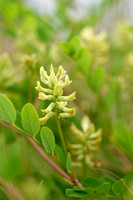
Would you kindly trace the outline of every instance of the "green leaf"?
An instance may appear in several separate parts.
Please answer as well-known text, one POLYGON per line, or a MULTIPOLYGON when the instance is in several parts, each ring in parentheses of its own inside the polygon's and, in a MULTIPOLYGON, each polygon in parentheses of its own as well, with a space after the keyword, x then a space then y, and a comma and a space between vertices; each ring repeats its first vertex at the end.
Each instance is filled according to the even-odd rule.
POLYGON ((40 132, 41 136, 41 139, 44 147, 47 152, 50 153, 54 152, 55 148, 55 138, 53 133, 48 127, 44 126, 43 126, 41 130, 41 134, 40 132))
POLYGON ((25 131, 30 135, 34 136, 37 135, 38 131, 39 133, 40 128, 40 124, 38 115, 32 104, 28 103, 22 108, 21 114, 22 126, 25 131))
POLYGON ((100 90, 104 84, 105 82, 105 71, 103 67, 100 67, 96 68, 93 72, 93 73, 90 77, 90 82, 93 89, 98 92, 99 90, 100 92, 100 90))
POLYGON ((78 191, 84 191, 84 189, 83 189, 78 186, 73 186, 73 190, 78 191))
POLYGON ((123 121, 119 120, 117 120, 114 124, 114 139, 117 144, 121 149, 122 151, 131 157, 133 157, 133 136, 132 132, 128 126, 124 125, 123 121))
POLYGON ((112 184, 116 182, 117 181, 113 178, 109 176, 103 176, 101 177, 104 182, 110 182, 112 184))
POLYGON ((0 95, 0 118, 5 122, 9 124, 14 123, 16 119, 16 111, 13 104, 12 103, 5 95, 1 94, 0 95))
POLYGON ((88 194, 86 192, 80 191, 75 191, 72 189, 67 188, 66 191, 66 195, 69 197, 81 198, 85 198, 88 194))
POLYGON ((20 112, 16 110, 16 118, 15 125, 22 129, 23 129, 21 121, 21 113, 20 112))
POLYGON ((99 196, 98 200, 124 200, 122 199, 116 198, 116 196, 112 197, 113 196, 109 197, 104 196, 100 197, 99 196))
POLYGON ((83 190, 89 194, 94 194, 95 193, 95 189, 90 187, 88 187, 83 190))
POLYGON ((65 166, 66 164, 66 160, 65 155, 61 147, 57 145, 55 145, 55 153, 59 161, 65 166))
POLYGON ((69 42, 63 42, 61 43, 61 47, 65 53, 66 53, 70 56, 74 58, 77 58, 79 54, 81 46, 80 48, 80 42, 78 38, 76 37, 75 37, 69 42))
POLYGON ((62 41, 61 46, 63 50, 63 51, 69 55, 77 61, 78 69, 84 74, 88 77, 89 70, 91 65, 91 56, 90 52, 86 49, 85 48, 81 48, 79 39, 76 37, 75 37, 69 42, 63 42, 62 41))
POLYGON ((109 85, 109 87, 107 93, 105 97, 105 104, 108 110, 110 110, 115 106, 117 101, 118 95, 119 92, 117 83, 113 82, 109 85))
POLYGON ((71 156, 70 152, 68 152, 66 162, 66 168, 69 174, 71 171, 71 156))
POLYGON ((100 180, 94 177, 88 177, 90 178, 85 178, 82 182, 82 186, 85 188, 91 187, 89 188, 95 188, 101 185, 102 183, 100 180))
POLYGON ((74 50, 73 45, 69 42, 63 42, 62 41, 61 46, 64 52, 71 56, 75 53, 74 50))
POLYGON ((109 194, 110 190, 111 184, 107 182, 104 183, 96 188, 96 194, 100 195, 104 195, 109 194))
POLYGON ((94 194, 95 193, 95 189, 93 188, 88 187, 83 189, 82 190, 79 186, 75 186, 74 185, 73 190, 78 191, 83 191, 88 193, 89 194, 94 194))
MULTIPOLYGON (((129 172, 128 174, 126 174, 126 176, 124 176, 123 181, 125 182, 128 187, 132 187, 133 184, 133 172, 129 172)), ((130 188, 131 189, 131 188, 130 188)), ((133 189, 133 188, 132 188, 133 189)))
POLYGON ((80 52, 81 48, 80 44, 80 40, 76 37, 74 37, 71 41, 71 43, 73 46, 75 52, 73 56, 74 59, 75 57, 75 60, 78 56, 80 52))
POLYGON ((125 192, 125 188, 124 184, 120 181, 117 181, 117 182, 113 184, 112 189, 113 193, 118 196, 118 197, 123 198, 125 192))
POLYGON ((91 64, 91 56, 88 50, 83 48, 81 49, 83 50, 81 50, 77 60, 78 69, 86 76, 88 77, 89 71, 91 64))

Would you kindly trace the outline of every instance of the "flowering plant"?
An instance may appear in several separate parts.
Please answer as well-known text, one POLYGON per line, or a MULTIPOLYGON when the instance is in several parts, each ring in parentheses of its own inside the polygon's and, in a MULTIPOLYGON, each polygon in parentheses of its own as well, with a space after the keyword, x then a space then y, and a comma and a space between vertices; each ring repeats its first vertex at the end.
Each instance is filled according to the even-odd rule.
POLYGON ((59 66, 59 68, 57 74, 55 75, 54 69, 52 64, 51 63, 50 70, 50 74, 48 77, 47 72, 46 72, 42 66, 40 69, 41 82, 46 86, 44 87, 41 86, 39 81, 37 81, 37 86, 36 88, 39 93, 39 99, 43 100, 47 100, 52 101, 46 109, 42 109, 43 116, 44 115, 46 115, 42 118, 40 118, 40 123, 43 124, 51 117, 55 115, 55 114, 58 115, 59 119, 60 117, 64 118, 67 117, 71 117, 75 115, 75 112, 76 108, 70 108, 66 107, 69 100, 70 101, 71 101, 75 99, 76 92, 74 92, 68 96, 63 96, 63 89, 68 86, 69 86, 72 81, 70 81, 68 76, 62 66, 59 66), (63 78, 65 79, 63 83, 63 78), (55 108, 55 111, 52 110, 55 108))

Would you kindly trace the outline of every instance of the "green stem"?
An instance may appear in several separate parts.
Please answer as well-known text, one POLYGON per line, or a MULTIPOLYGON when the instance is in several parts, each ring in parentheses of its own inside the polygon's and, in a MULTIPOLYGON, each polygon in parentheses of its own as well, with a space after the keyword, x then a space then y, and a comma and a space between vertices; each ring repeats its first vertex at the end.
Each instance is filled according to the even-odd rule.
POLYGON ((87 168, 86 163, 85 155, 86 157, 86 152, 84 150, 83 161, 83 177, 87 176, 86 175, 86 171, 87 169, 86 166, 87 168))
POLYGON ((61 141, 62 146, 65 153, 67 156, 67 150, 64 138, 63 133, 61 127, 60 120, 58 116, 58 108, 56 103, 56 99, 55 102, 55 106, 56 104, 55 109, 55 115, 57 126, 59 133, 59 134, 61 141))
POLYGON ((32 90, 31 77, 29 77, 29 82, 28 95, 28 102, 31 103, 32 103, 32 90))
POLYGON ((28 134, 20 128, 13 123, 12 122, 12 126, 17 130, 26 136, 33 138, 34 137, 28 134))

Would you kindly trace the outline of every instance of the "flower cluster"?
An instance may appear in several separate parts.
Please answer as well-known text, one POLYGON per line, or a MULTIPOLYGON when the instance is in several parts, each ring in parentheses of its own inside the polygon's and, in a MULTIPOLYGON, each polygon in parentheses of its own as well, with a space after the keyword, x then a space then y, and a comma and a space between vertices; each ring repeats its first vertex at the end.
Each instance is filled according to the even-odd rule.
POLYGON ((18 74, 16 77, 15 75, 17 74, 14 67, 12 62, 8 53, 4 52, 6 53, 1 54, 0 57, 0 72, 1 76, 0 83, 0 89, 7 87, 8 87, 19 81, 18 74))
POLYGON ((96 65, 105 64, 108 60, 108 51, 109 45, 106 40, 107 40, 107 37, 106 32, 102 32, 98 34, 97 35, 91 27, 87 27, 83 29, 80 34, 80 37, 82 45, 89 50, 92 56, 92 61, 94 65, 96 65))
POLYGON ((124 64, 122 69, 121 70, 120 75, 116 77, 116 80, 119 85, 120 89, 121 100, 125 102, 132 102, 133 94, 133 89, 132 84, 133 86, 133 80, 132 76, 133 72, 133 53, 131 52, 129 52, 129 54, 128 52, 124 58, 123 63, 124 64))
POLYGON ((22 54, 20 58, 21 58, 21 65, 22 71, 23 71, 29 75, 30 77, 32 74, 32 77, 35 70, 37 59, 36 54, 26 55, 27 54, 22 54))
POLYGON ((20 30, 20 27, 17 31, 17 35, 16 42, 17 47, 19 48, 22 53, 29 54, 33 54, 33 53, 37 54, 38 57, 42 59, 42 55, 44 58, 44 56, 46 52, 46 45, 40 41, 36 33, 35 28, 36 30, 35 24, 34 22, 32 27, 30 21, 29 24, 27 19, 26 23, 28 23, 27 28, 25 29, 24 25, 20 30), (30 27, 29 25, 30 23, 30 27))
POLYGON ((127 53, 127 49, 131 49, 130 48, 133 44, 133 38, 132 29, 132 25, 131 25, 126 22, 122 23, 118 24, 118 25, 115 31, 114 32, 113 39, 115 47, 116 46, 123 51, 126 51, 127 53))
POLYGON ((38 90, 39 94, 39 99, 43 100, 47 100, 52 101, 47 108, 42 110, 43 115, 46 115, 42 118, 40 118, 40 123, 43 124, 50 118, 56 114, 60 117, 64 118, 67 117, 71 117, 75 115, 75 112, 76 108, 68 108, 67 105, 68 101, 71 101, 75 99, 76 92, 74 92, 71 94, 67 96, 63 96, 63 89, 68 86, 69 86, 72 81, 70 81, 68 76, 62 66, 59 66, 57 73, 55 75, 54 69, 52 64, 50 67, 50 73, 49 77, 47 73, 42 66, 40 69, 40 73, 41 81, 44 85, 44 87, 41 86, 40 81, 37 81, 37 85, 36 89, 38 90))
POLYGON ((99 144, 101 141, 101 129, 98 129, 96 132, 95 129, 94 124, 90 122, 90 119, 86 116, 85 115, 81 121, 81 126, 82 130, 80 130, 73 124, 71 125, 71 129, 74 134, 75 134, 78 141, 78 143, 76 144, 68 144, 68 148, 69 148, 74 160, 73 165, 78 166, 76 165, 81 166, 82 164, 82 162, 84 162, 90 166, 92 166, 97 165, 92 161, 93 157, 93 153, 97 151, 99 146, 99 144))

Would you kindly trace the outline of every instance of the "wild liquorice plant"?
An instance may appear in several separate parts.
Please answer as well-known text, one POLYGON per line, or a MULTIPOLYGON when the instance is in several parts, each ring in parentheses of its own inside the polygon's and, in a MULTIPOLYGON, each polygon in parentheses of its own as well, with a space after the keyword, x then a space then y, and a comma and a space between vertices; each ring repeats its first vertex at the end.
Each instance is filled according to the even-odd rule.
MULTIPOLYGON (((104 176, 100 178, 90 177, 85 178, 80 183, 73 173, 71 166, 71 153, 68 151, 61 126, 60 119, 61 118, 71 117, 75 115, 75 107, 71 108, 67 107, 67 102, 75 99, 75 92, 67 96, 63 95, 63 89, 70 85, 71 81, 62 66, 59 67, 56 74, 52 65, 51 64, 49 76, 42 66, 40 69, 41 83, 42 81, 43 87, 38 80, 36 88, 39 93, 39 99, 44 101, 49 99, 50 103, 47 108, 41 110, 44 116, 39 119, 38 115, 32 104, 28 103, 23 106, 21 113, 16 111, 14 106, 10 100, 3 94, 0 94, 0 124, 9 128, 15 132, 25 137, 31 144, 34 148, 47 163, 58 173, 63 177, 69 181, 70 185, 74 184, 73 188, 66 189, 66 195, 70 197, 82 198, 86 198, 88 196, 92 199, 97 199, 114 198, 123 199, 124 195, 121 191, 120 188, 125 192, 125 187, 122 180, 117 181, 114 179, 104 176), (60 138, 63 149, 55 144, 55 136, 51 129, 45 126, 44 125, 48 119, 52 118, 56 120, 57 125, 60 138), (39 134, 41 138, 41 142, 35 137, 39 134)), ((71 128, 74 133, 79 141, 79 144, 69 144, 70 149, 75 151, 76 158, 78 162, 82 162, 84 165, 92 163, 90 155, 91 151, 95 151, 98 150, 98 145, 101 141, 101 129, 95 131, 94 125, 90 121, 88 117, 84 117, 81 122, 82 130, 79 130, 73 123, 71 128)))
POLYGON ((75 96, 76 92, 74 92, 68 96, 63 96, 63 89, 68 86, 69 86, 71 82, 69 79, 68 75, 66 75, 66 71, 64 70, 62 66, 60 66, 56 75, 55 74, 52 64, 50 67, 50 75, 48 76, 46 70, 45 72, 42 66, 40 69, 40 74, 42 83, 45 85, 45 88, 41 86, 39 81, 37 81, 37 85, 36 89, 38 90, 39 94, 39 99, 43 100, 47 100, 52 101, 47 108, 42 110, 43 115, 45 115, 45 116, 39 119, 41 124, 45 124, 46 121, 50 118, 54 116, 56 120, 60 136, 63 148, 64 148, 65 153, 67 153, 65 142, 60 123, 60 118, 70 117, 74 116, 75 112, 75 107, 73 108, 68 108, 67 105, 68 101, 71 101, 75 99, 75 96), (64 82, 63 80, 64 78, 64 82))
MULTIPOLYGON (((60 123, 60 117, 72 117, 75 113, 75 108, 70 108, 66 107, 68 101, 75 99, 75 92, 68 96, 63 96, 63 88, 67 86, 71 83, 68 76, 62 66, 60 66, 58 71, 56 75, 55 75, 52 64, 50 70, 50 75, 48 76, 46 70, 45 72, 42 66, 40 69, 41 81, 45 84, 45 88, 41 87, 38 80, 36 89, 39 91, 39 98, 43 100, 48 100, 52 101, 48 107, 42 111, 45 116, 39 119, 38 115, 34 108, 32 104, 28 103, 22 108, 21 114, 17 111, 15 109, 13 105, 10 101, 5 95, 1 94, 0 97, 0 112, 1 124, 12 128, 25 137, 31 142, 34 147, 47 162, 59 173, 71 182, 78 185, 82 188, 81 183, 75 178, 71 172, 71 155, 67 150, 62 131, 60 123), (55 152, 55 137, 53 133, 49 128, 44 126, 40 130, 40 124, 44 124, 51 116, 54 116, 56 120, 62 145, 64 150, 60 150, 62 151, 57 153, 60 154, 64 151, 66 160, 66 166, 63 166, 64 171, 61 169, 51 160, 47 156, 40 148, 37 144, 38 144, 42 147, 43 145, 47 153, 51 153, 54 158, 60 163, 59 159, 57 157, 54 152, 55 152), (36 136, 39 132, 41 136, 42 142, 41 144, 36 138, 36 136), (64 77, 64 81, 62 80, 64 77), (56 109, 53 111, 51 110, 56 109)), ((62 163, 61 166, 62 168, 62 163)))
POLYGON ((73 157, 73 163, 71 163, 75 166, 81 166, 83 163, 84 167, 84 173, 86 173, 86 165, 91 166, 100 166, 100 162, 98 163, 97 163, 93 161, 95 152, 97 152, 99 149, 99 144, 100 144, 102 139, 101 135, 102 131, 103 130, 99 129, 96 131, 95 132, 95 127, 93 123, 92 124, 88 116, 84 116, 81 121, 81 126, 82 130, 78 129, 73 122, 72 126, 71 124, 71 129, 73 133, 74 133, 78 141, 77 143, 73 144, 68 144, 68 148, 69 148, 71 153, 73 157))

